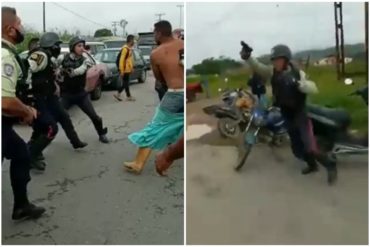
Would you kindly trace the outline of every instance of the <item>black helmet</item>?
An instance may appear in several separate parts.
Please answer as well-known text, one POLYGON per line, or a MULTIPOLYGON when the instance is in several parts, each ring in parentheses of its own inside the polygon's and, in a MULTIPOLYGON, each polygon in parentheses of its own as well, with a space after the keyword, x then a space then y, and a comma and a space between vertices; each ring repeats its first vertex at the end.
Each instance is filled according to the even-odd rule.
POLYGON ((288 46, 284 45, 280 44, 282 45, 277 45, 272 48, 271 53, 271 60, 281 57, 286 58, 289 62, 292 58, 292 54, 290 48, 288 46))
POLYGON ((85 40, 80 37, 76 36, 77 37, 74 37, 70 40, 69 45, 70 52, 73 52, 75 45, 77 45, 79 43, 83 43, 85 46, 85 40))
POLYGON ((46 32, 41 36, 39 44, 40 44, 40 47, 45 48, 49 48, 55 45, 55 44, 59 44, 62 43, 62 42, 57 34, 53 32, 46 32))

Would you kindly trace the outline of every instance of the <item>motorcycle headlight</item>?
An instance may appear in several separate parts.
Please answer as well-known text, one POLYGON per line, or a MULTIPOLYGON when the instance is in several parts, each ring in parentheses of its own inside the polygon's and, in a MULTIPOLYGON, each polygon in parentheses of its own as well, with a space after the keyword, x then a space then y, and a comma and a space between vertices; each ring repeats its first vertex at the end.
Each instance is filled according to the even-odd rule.
POLYGON ((257 127, 261 127, 265 125, 265 120, 263 116, 264 115, 259 114, 255 114, 257 113, 253 114, 253 118, 252 122, 254 126, 255 125, 257 127))

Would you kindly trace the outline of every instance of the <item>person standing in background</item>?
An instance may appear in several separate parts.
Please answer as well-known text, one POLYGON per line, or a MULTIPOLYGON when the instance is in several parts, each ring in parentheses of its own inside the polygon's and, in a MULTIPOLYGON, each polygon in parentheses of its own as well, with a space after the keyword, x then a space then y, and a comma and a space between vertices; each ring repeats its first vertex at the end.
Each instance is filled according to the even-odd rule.
POLYGON ((131 96, 129 85, 130 87, 130 76, 133 72, 134 71, 133 64, 134 66, 133 55, 133 51, 132 51, 134 44, 134 36, 132 35, 128 35, 126 40, 127 42, 122 48, 120 53, 119 64, 119 72, 122 79, 122 87, 118 89, 118 93, 113 95, 118 101, 122 101, 121 94, 123 90, 125 90, 127 99, 127 101, 136 101, 134 100, 136 99, 131 96))

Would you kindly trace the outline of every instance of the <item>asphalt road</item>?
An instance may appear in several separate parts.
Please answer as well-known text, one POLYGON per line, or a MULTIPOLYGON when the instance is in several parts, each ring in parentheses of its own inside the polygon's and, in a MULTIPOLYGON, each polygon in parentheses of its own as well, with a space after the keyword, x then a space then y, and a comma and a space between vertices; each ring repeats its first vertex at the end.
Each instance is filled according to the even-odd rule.
MULTIPOLYGON (((134 159, 136 147, 129 142, 127 138, 128 134, 140 129, 150 120, 159 100, 154 88, 154 78, 150 76, 145 84, 131 84, 131 91, 137 102, 117 102, 112 96, 114 91, 106 91, 99 101, 94 102, 97 112, 104 118, 104 122, 109 128, 108 135, 112 142, 108 144, 100 143, 90 120, 77 107, 70 110, 73 122, 81 139, 89 144, 84 150, 78 151, 73 150, 61 128, 55 140, 48 148, 45 153, 48 165, 44 174, 32 173, 32 180, 29 185, 29 197, 33 203, 46 207, 47 211, 43 217, 34 221, 13 222, 11 219, 12 199, 9 177, 9 161, 4 162, 2 166, 2 244, 75 244, 183 244, 183 202, 184 198, 183 187, 183 160, 177 161, 170 170, 168 178, 159 177, 154 170, 154 153, 150 158, 144 171, 140 176, 135 176, 124 171, 122 162, 134 159)), ((17 127, 17 131, 28 141, 32 130, 28 127, 17 127)))
POLYGON ((216 121, 202 113, 200 108, 216 102, 212 100, 203 100, 187 105, 187 136, 194 136, 198 130, 196 125, 203 124, 210 126, 214 130, 196 139, 187 142, 186 190, 187 196, 187 244, 331 244, 368 244, 368 156, 348 157, 341 158, 338 164, 339 173, 338 182, 335 186, 328 186, 326 182, 326 174, 322 166, 318 173, 305 176, 300 175, 301 163, 294 158, 288 146, 272 150, 266 145, 262 144, 255 146, 245 166, 240 172, 234 172, 233 166, 237 158, 237 142, 222 139, 215 129, 216 121))

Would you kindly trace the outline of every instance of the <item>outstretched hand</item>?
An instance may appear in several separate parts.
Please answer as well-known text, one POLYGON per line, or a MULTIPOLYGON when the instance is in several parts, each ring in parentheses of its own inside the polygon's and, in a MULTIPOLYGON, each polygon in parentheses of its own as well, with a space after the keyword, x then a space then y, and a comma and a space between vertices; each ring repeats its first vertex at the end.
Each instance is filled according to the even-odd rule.
POLYGON ((250 46, 243 41, 241 41, 242 48, 240 52, 240 55, 243 60, 245 60, 249 59, 250 56, 253 50, 250 46))

